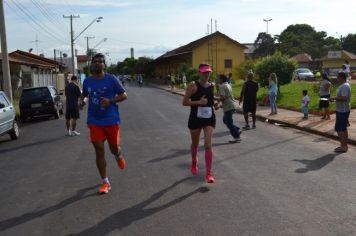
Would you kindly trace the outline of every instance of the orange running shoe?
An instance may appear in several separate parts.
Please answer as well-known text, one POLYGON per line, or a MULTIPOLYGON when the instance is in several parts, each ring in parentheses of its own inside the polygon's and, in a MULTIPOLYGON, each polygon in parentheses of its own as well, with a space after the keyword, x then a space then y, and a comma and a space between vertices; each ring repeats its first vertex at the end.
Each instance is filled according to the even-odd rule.
POLYGON ((100 186, 99 193, 100 194, 106 194, 110 191, 108 190, 111 190, 111 187, 109 183, 104 183, 100 186))
POLYGON ((120 169, 125 169, 126 165, 125 159, 121 156, 117 161, 117 163, 120 169))

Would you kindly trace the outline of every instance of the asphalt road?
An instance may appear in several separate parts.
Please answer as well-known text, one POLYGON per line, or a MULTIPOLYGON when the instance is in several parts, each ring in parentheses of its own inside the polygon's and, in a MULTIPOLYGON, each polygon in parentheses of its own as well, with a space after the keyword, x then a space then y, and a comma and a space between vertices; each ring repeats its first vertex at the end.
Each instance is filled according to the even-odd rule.
MULTIPOLYGON (((66 137, 63 116, 58 120, 44 119, 26 123, 21 130, 21 139, 11 142, 7 136, 0 137, 0 188, 0 235, 143 235, 324 235, 356 235, 356 149, 352 146, 347 154, 335 155, 332 150, 339 144, 332 140, 276 125, 258 122, 257 129, 243 132, 241 143, 229 144, 229 134, 222 122, 222 110, 217 111, 217 126, 213 137, 214 159, 213 167, 216 183, 207 185, 204 181, 204 150, 199 150, 199 175, 194 177, 190 175, 190 139, 187 127, 189 108, 181 105, 182 97, 154 88, 127 87, 129 99, 121 104, 122 121, 121 140, 127 163, 126 170, 119 170, 110 153, 106 152, 109 176, 113 190, 107 195, 97 195, 100 179, 95 164, 94 152, 89 141, 84 112, 78 126, 81 137, 66 137)), ((243 119, 241 115, 234 115, 241 126, 243 119)))

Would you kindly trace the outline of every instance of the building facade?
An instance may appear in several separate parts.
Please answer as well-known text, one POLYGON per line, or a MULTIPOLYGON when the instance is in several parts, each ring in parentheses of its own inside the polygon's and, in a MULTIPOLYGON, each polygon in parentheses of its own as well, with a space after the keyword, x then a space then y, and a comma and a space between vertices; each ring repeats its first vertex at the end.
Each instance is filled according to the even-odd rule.
POLYGON ((207 63, 211 65, 215 73, 220 74, 227 74, 232 73, 233 69, 245 60, 244 50, 247 48, 243 45, 218 31, 214 32, 216 33, 211 34, 168 52, 155 59, 154 63, 155 65, 155 71, 156 77, 164 78, 168 75, 178 73, 183 63, 189 67, 198 68, 199 64, 203 63, 207 63))
POLYGON ((329 51, 327 55, 321 58, 323 66, 323 70, 329 74, 329 75, 334 76, 340 71, 343 64, 345 64, 345 61, 348 61, 350 65, 350 70, 355 72, 356 68, 356 55, 344 50, 340 50, 342 51, 329 51))

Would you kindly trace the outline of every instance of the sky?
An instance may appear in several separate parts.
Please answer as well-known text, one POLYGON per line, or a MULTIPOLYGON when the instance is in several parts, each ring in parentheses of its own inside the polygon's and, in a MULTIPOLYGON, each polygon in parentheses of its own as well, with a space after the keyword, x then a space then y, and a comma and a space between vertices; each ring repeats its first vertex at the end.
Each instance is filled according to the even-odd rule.
POLYGON ((76 15, 80 18, 73 18, 73 27, 75 37, 87 27, 96 17, 104 17, 100 22, 96 22, 89 26, 75 41, 75 47, 79 54, 86 54, 87 42, 86 37, 95 37, 89 39, 89 47, 106 54, 108 63, 116 63, 130 56, 130 48, 134 48, 134 54, 135 58, 143 56, 156 58, 166 52, 207 35, 208 31, 208 25, 213 22, 213 32, 217 30, 241 43, 253 43, 259 33, 267 31, 267 24, 266 20, 271 19, 268 23, 268 33, 272 35, 278 35, 290 25, 297 24, 309 24, 317 31, 325 31, 327 35, 339 38, 350 33, 356 34, 356 22, 353 11, 356 7, 356 0, 225 0, 4 0, 6 30, 8 51, 20 50, 27 51, 32 48, 32 53, 38 54, 42 53, 47 57, 54 57, 54 49, 70 55, 70 20, 62 16, 76 15))

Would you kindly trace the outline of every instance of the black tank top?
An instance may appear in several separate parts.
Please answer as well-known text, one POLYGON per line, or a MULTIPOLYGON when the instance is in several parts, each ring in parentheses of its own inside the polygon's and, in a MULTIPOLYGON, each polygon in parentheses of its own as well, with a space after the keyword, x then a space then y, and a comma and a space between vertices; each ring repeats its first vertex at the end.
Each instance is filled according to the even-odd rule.
MULTIPOLYGON (((208 100, 208 102, 206 105, 202 105, 200 106, 207 107, 211 107, 214 105, 213 88, 212 84, 210 83, 209 82, 209 86, 206 88, 200 85, 199 81, 195 81, 195 83, 197 87, 197 91, 193 94, 190 96, 191 101, 197 101, 201 99, 201 97, 205 95, 205 96, 208 100)), ((190 116, 191 115, 192 117, 192 115, 196 117, 197 115, 198 106, 191 106, 190 116)), ((212 109, 213 111, 213 115, 214 113, 214 109, 212 109)))

